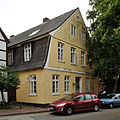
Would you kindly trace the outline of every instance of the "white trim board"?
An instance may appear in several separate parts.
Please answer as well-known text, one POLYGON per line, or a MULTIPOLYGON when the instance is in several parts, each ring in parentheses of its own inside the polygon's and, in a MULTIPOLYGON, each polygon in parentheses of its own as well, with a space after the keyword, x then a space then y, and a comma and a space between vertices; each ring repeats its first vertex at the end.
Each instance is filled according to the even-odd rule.
POLYGON ((45 67, 44 69, 56 71, 65 72, 73 73, 78 74, 86 75, 90 75, 92 73, 85 72, 77 71, 66 69, 61 68, 49 67, 45 67))

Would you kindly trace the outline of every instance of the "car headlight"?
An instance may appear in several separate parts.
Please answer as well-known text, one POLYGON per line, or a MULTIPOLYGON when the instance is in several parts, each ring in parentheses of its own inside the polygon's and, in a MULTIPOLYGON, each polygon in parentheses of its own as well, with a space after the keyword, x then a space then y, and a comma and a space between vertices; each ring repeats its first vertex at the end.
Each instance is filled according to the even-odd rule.
POLYGON ((67 103, 64 103, 57 105, 57 107, 60 107, 65 105, 67 103))

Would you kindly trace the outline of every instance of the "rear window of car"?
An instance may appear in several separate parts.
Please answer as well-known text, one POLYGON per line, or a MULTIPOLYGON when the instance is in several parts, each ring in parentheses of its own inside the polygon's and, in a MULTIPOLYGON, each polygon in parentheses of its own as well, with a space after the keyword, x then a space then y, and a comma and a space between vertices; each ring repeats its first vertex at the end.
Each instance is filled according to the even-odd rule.
POLYGON ((95 95, 91 95, 92 97, 92 99, 96 99, 98 97, 95 95))

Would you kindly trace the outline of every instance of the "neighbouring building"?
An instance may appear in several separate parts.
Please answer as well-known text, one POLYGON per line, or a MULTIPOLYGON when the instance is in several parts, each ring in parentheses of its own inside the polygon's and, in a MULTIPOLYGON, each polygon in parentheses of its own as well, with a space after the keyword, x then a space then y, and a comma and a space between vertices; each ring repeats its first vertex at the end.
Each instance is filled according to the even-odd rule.
POLYGON ((87 64, 87 51, 85 46, 86 42, 87 30, 79 9, 79 8, 72 10, 50 20, 47 18, 43 18, 43 23, 24 32, 10 38, 10 42, 8 46, 8 65, 12 67, 19 72, 19 77, 21 81, 19 88, 16 92, 16 101, 19 102, 27 103, 46 104, 58 99, 62 97, 67 94, 73 93, 90 92, 98 92, 98 86, 97 79, 92 78, 92 70, 87 64))
POLYGON ((6 47, 7 49, 6 45, 7 47, 8 38, 7 37, 1 28, 0 29, 0 66, 3 65, 1 66, 6 66, 6 57, 7 59, 6 54, 6 47))
MULTIPOLYGON (((1 28, 0 29, 0 69, 2 65, 3 66, 6 66, 6 63, 7 59, 6 61, 7 55, 7 48, 8 38, 7 37, 1 28)), ((4 94, 6 102, 8 101, 8 93, 6 92, 4 92, 4 94)), ((0 103, 2 101, 1 96, 1 90, 0 93, 0 103)))

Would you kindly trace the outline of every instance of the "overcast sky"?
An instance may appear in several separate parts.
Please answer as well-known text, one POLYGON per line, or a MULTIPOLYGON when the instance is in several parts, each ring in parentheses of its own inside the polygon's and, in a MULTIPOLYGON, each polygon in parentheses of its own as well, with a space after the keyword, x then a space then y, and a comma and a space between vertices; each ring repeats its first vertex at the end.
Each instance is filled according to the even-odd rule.
POLYGON ((86 25, 87 26, 89 26, 89 22, 86 19, 86 13, 89 8, 89 4, 88 6, 89 0, 0 0, 0 26, 4 32, 7 36, 9 39, 10 35, 16 35, 22 32, 42 23, 43 18, 47 17, 50 19, 51 19, 58 16, 62 14, 78 7, 79 7, 80 10, 86 25))

